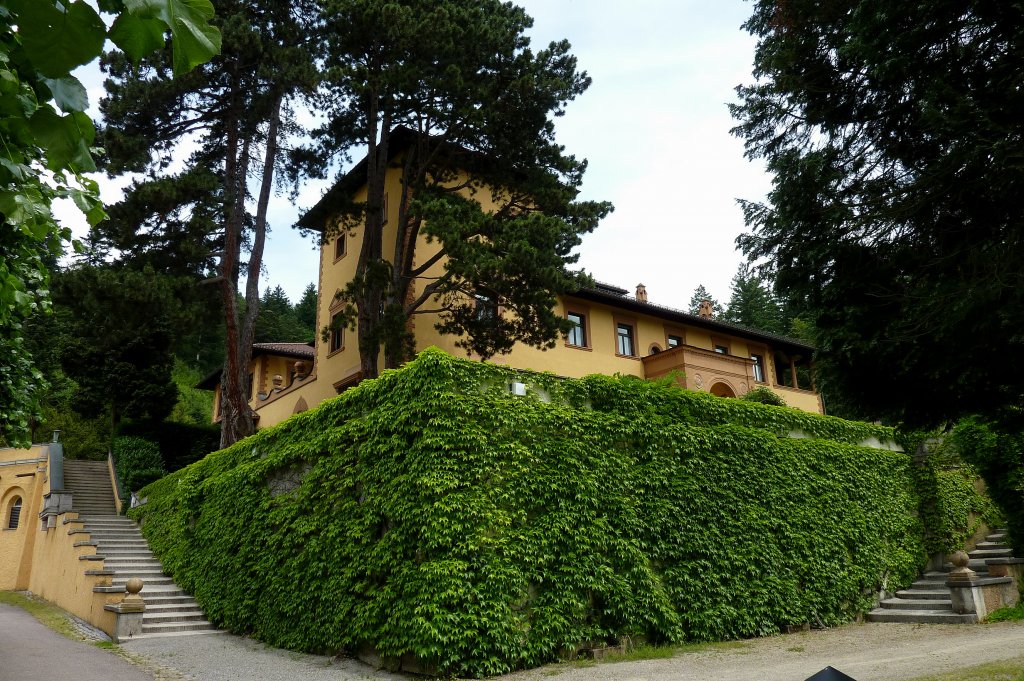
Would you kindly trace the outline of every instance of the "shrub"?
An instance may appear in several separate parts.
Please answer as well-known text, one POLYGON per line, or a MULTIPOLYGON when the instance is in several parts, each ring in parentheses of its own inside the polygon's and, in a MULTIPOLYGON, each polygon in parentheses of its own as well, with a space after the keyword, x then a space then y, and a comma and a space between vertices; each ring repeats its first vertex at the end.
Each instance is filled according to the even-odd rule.
POLYGON ((1018 408, 1010 408, 992 418, 974 416, 963 419, 953 430, 952 438, 962 456, 974 466, 985 480, 988 492, 1005 516, 1010 542, 1018 551, 1024 550, 1024 415, 1018 408))
POLYGON ((758 386, 740 397, 740 399, 751 402, 776 406, 787 406, 785 401, 782 397, 775 393, 765 386, 758 386))
POLYGON ((213 424, 197 425, 166 421, 160 422, 140 421, 122 425, 121 435, 140 437, 157 444, 167 472, 172 472, 201 459, 209 453, 219 448, 220 430, 219 426, 213 424))
POLYGON ((131 493, 139 490, 146 485, 164 476, 166 473, 158 446, 154 443, 139 437, 124 436, 113 439, 112 454, 120 485, 121 499, 126 499, 131 493))
POLYGON ((439 674, 485 676, 551 661, 565 650, 640 635, 652 643, 719 640, 777 633, 783 626, 813 621, 837 625, 870 608, 878 588, 907 585, 925 560, 908 456, 855 445, 866 438, 892 439, 891 430, 624 379, 598 376, 572 382, 461 360, 430 350, 406 365, 155 482, 142 491, 149 503, 131 512, 168 570, 214 623, 286 648, 308 651, 360 650, 369 646, 388 658, 414 657, 439 674), (532 386, 527 397, 512 397, 506 387, 513 378, 532 386), (811 438, 778 437, 797 429, 811 438))

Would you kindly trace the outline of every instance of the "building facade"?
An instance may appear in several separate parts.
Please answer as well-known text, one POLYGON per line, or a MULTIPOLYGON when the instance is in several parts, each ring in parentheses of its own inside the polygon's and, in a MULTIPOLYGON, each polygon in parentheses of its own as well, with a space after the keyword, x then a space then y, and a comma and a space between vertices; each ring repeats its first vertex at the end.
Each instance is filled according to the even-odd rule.
MULTIPOLYGON (((823 414, 822 399, 800 374, 807 375, 814 348, 804 342, 713 319, 709 308, 697 315, 649 302, 643 284, 633 293, 616 286, 603 284, 558 298, 559 313, 574 323, 572 331, 551 350, 517 345, 510 354, 493 357, 495 363, 576 378, 595 373, 631 375, 651 379, 672 374, 687 389, 707 391, 723 397, 737 397, 762 384, 781 396, 790 407, 823 414)), ((341 328, 333 330, 325 341, 319 338, 313 346, 291 343, 256 344, 250 369, 251 385, 250 403, 261 427, 270 426, 342 392, 362 380, 356 332, 341 328)), ((355 276, 362 234, 358 226, 321 239, 318 269, 317 330, 328 327, 343 306, 335 297, 355 276)), ((300 219, 299 226, 329 235, 338 230, 326 229, 338 217, 331 211, 341 195, 356 202, 365 201, 366 193, 358 165, 300 219)), ((417 351, 434 345, 456 356, 468 357, 467 352, 456 346, 458 337, 440 334, 435 327, 438 315, 420 314, 410 323, 417 351)), ((391 252, 397 237, 398 199, 401 195, 400 172, 396 166, 385 177, 384 226, 384 253, 391 252)), ((427 262, 439 247, 420 234, 415 256, 418 262, 427 262)), ((435 262, 425 273, 425 279, 442 274, 444 261, 435 262)), ((482 191, 473 196, 488 211, 495 203, 482 191)), ((217 376, 210 376, 201 386, 219 390, 217 376)))

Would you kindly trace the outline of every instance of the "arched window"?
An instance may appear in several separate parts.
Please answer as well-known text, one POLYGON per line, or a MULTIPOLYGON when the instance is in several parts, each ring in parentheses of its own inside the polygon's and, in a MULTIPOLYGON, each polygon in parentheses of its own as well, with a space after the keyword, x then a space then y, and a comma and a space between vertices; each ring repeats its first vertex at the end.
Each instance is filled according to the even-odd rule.
POLYGON ((19 525, 22 502, 21 497, 15 497, 10 506, 8 517, 7 529, 17 529, 19 525))

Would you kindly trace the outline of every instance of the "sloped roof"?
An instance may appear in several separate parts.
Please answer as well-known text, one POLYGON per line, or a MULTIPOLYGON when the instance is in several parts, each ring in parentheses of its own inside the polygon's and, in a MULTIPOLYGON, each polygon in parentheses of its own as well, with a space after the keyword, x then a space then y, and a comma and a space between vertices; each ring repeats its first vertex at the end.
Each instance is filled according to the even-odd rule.
POLYGON ((582 289, 569 295, 579 299, 597 302, 643 314, 658 317, 668 321, 697 327, 772 344, 776 348, 790 353, 811 352, 815 346, 805 341, 718 319, 707 318, 674 308, 649 302, 640 301, 628 296, 625 289, 605 283, 597 283, 595 287, 582 289))
MULTIPOLYGON (((284 342, 271 342, 267 343, 253 343, 252 359, 262 355, 275 355, 304 360, 313 360, 315 356, 315 347, 308 343, 284 342)), ((213 390, 220 382, 223 369, 218 368, 202 379, 195 387, 199 389, 213 390)))

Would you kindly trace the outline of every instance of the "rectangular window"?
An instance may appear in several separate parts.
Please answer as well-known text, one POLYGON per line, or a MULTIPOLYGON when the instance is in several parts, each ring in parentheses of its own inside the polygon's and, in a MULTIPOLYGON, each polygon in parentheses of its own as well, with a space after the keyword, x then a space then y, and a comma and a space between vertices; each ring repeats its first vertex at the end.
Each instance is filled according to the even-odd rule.
POLYGON ((723 345, 715 344, 714 347, 714 352, 727 355, 729 354, 729 348, 723 345))
POLYGON ((346 252, 346 234, 342 232, 338 234, 335 240, 334 249, 334 259, 337 260, 344 256, 346 252))
POLYGON ((343 348, 343 326, 341 316, 342 312, 331 315, 331 330, 329 342, 329 352, 334 352, 343 348))
POLYGON ((617 323, 617 351, 619 355, 630 356, 635 356, 635 352, 634 333, 632 325, 623 323, 617 323))
POLYGON ((584 314, 573 312, 569 312, 566 317, 573 325, 567 336, 567 344, 578 347, 587 347, 586 326, 585 327, 586 318, 584 314))
POLYGON ((679 347, 683 345, 683 340, 681 336, 673 335, 669 334, 667 338, 667 342, 668 348, 672 348, 679 347))
POLYGON ((760 355, 752 354, 750 359, 754 362, 753 369, 753 373, 755 381, 761 383, 765 383, 765 377, 764 358, 760 355))

